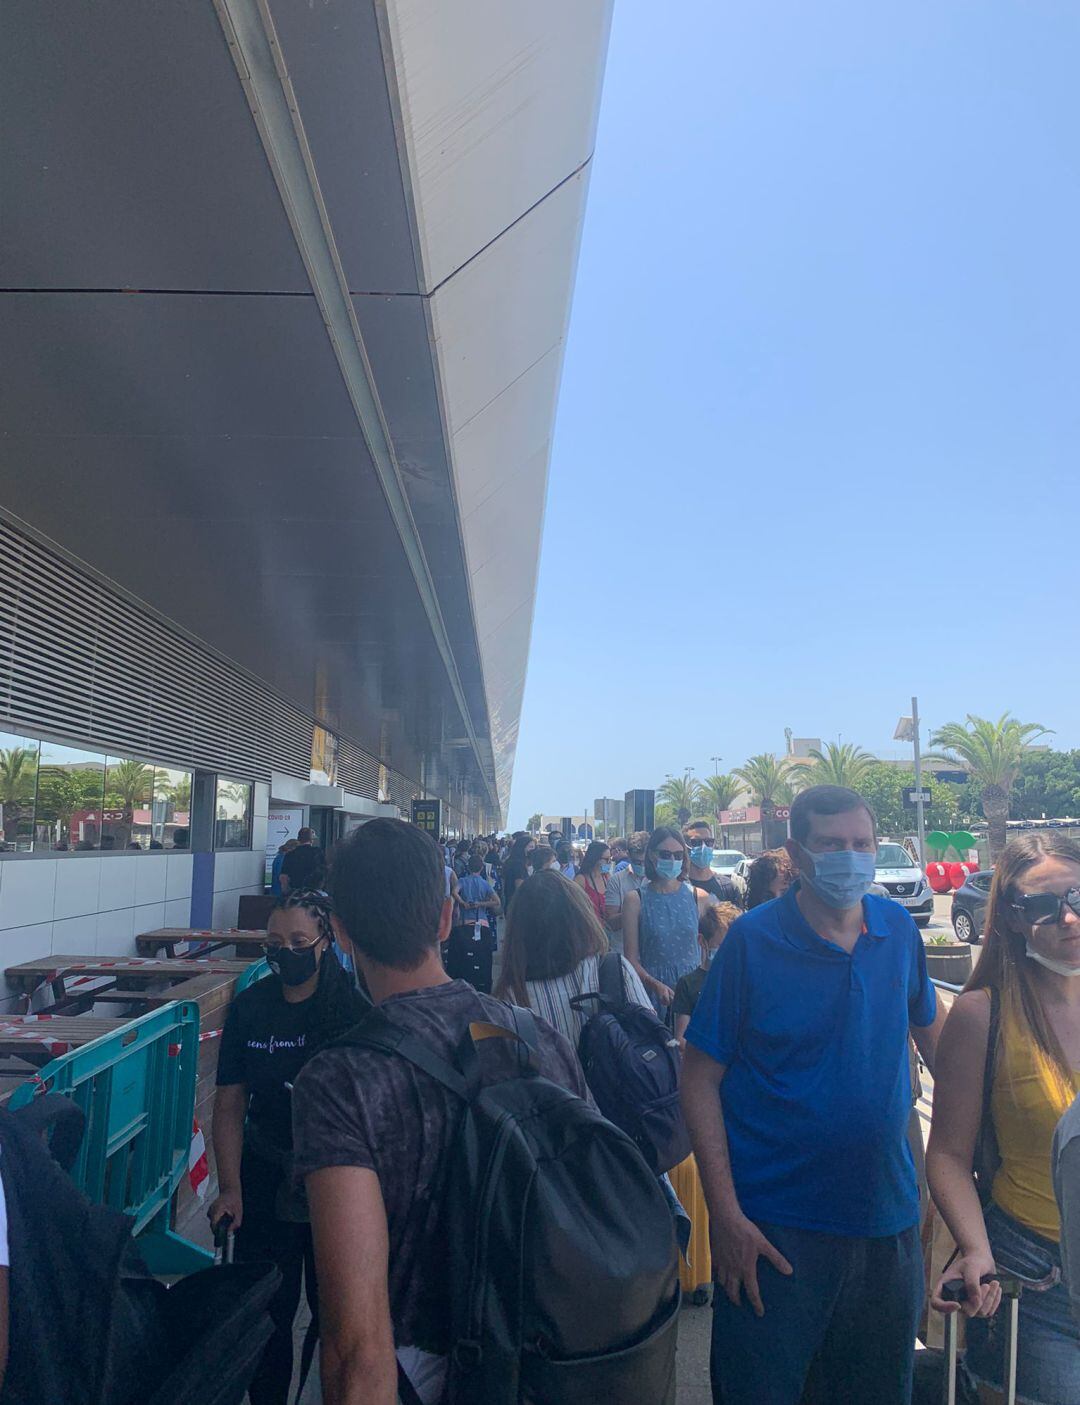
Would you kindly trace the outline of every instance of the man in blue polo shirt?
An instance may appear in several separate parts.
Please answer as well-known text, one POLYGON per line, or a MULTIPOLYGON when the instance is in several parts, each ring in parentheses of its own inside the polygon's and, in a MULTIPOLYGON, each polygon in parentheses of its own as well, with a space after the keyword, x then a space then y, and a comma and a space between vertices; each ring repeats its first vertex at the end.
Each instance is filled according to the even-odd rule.
POLYGON ((874 816, 858 793, 824 785, 800 793, 792 804, 789 850, 801 879, 785 896, 755 909, 734 923, 717 955, 686 1034, 683 1103, 709 1208, 715 1291, 711 1366, 713 1399, 726 1405, 855 1405, 907 1405, 923 1286, 917 1181, 905 1134, 910 1113, 909 1031, 930 1068, 944 1011, 938 1011, 919 933, 903 907, 870 895, 877 844, 874 816))

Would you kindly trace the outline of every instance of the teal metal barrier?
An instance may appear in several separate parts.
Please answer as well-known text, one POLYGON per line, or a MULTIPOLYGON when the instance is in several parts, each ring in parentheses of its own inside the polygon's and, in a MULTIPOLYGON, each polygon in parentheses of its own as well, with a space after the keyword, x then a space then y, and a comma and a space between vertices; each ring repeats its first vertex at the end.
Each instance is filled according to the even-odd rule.
POLYGON ((265 957, 250 964, 245 972, 238 978, 235 989, 235 994, 238 995, 252 985, 270 974, 270 969, 265 957))
POLYGON ((90 1200, 107 1205, 133 1218, 140 1250, 151 1272, 161 1275, 185 1274, 212 1264, 214 1255, 176 1234, 169 1226, 171 1199, 188 1167, 198 1066, 200 1014, 195 1002, 173 1002, 45 1065, 35 1078, 17 1088, 9 1101, 12 1109, 30 1103, 39 1094, 54 1092, 69 1096, 80 1106, 87 1120, 83 1141, 71 1175, 90 1200))

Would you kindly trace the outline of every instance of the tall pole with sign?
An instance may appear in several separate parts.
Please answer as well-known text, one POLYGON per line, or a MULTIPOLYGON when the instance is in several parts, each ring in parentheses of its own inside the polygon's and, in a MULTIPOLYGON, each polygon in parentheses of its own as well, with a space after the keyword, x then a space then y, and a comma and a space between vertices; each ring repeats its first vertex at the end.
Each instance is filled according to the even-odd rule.
POLYGON ((912 697, 912 723, 914 754, 914 769, 916 796, 917 840, 919 862, 920 868, 925 869, 925 823, 922 778, 920 736, 920 723, 917 697, 912 697))

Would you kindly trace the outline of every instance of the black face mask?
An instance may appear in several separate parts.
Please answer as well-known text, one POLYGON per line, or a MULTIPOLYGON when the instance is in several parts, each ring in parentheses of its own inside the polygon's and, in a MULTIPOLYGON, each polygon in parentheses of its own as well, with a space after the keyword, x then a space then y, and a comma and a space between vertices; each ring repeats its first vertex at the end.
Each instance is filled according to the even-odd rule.
POLYGON ((270 946, 264 948, 270 969, 286 986, 293 987, 301 985, 316 974, 318 964, 316 956, 316 943, 296 951, 284 946, 270 946))

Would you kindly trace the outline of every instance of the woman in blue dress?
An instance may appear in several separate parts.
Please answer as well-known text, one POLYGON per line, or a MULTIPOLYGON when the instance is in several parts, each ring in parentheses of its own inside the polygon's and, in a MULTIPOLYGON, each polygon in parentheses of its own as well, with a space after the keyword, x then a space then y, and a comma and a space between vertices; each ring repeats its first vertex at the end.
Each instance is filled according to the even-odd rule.
POLYGON ((651 834, 645 857, 646 881, 637 892, 627 893, 623 907, 624 955, 636 969, 659 1016, 670 1023, 674 989, 679 980, 699 965, 698 926, 700 914, 717 900, 710 895, 695 889, 686 880, 688 869, 688 851, 682 835, 676 828, 660 827, 651 834))

